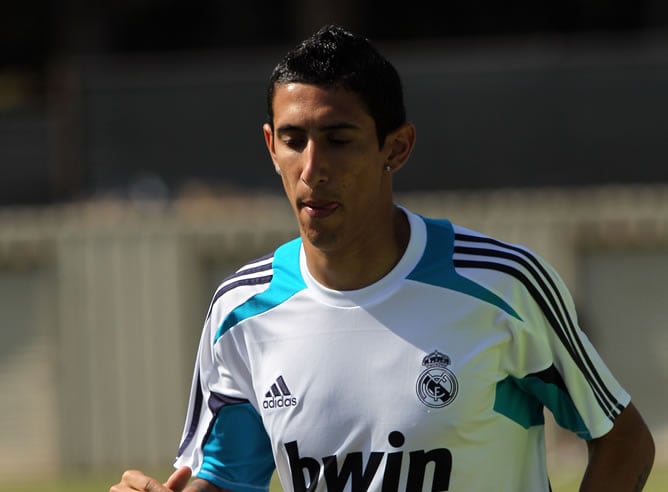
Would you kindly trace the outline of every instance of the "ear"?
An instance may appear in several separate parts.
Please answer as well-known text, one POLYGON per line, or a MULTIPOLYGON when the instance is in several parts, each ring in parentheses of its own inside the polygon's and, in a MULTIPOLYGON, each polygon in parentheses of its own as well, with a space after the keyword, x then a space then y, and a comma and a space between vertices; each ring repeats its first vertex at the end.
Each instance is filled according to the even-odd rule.
POLYGON ((273 131, 271 127, 267 122, 263 126, 263 133, 265 141, 268 151, 270 155, 275 168, 276 172, 280 174, 280 170, 276 156, 274 139, 273 135, 273 131))
POLYGON ((393 172, 401 168, 407 161, 413 149, 416 138, 416 130, 414 125, 410 123, 406 123, 389 134, 388 134, 385 140, 384 149, 387 153, 386 163, 391 166, 393 172))

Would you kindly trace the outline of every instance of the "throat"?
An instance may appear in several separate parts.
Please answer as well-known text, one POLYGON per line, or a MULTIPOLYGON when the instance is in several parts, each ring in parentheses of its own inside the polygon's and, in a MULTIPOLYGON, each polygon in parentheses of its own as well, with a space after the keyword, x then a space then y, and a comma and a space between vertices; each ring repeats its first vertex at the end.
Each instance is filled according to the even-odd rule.
POLYGON ((392 219, 388 222, 393 225, 384 234, 370 240, 361 241, 350 247, 340 248, 335 251, 321 249, 304 240, 307 266, 312 277, 322 285, 328 288, 341 291, 362 289, 380 280, 393 270, 405 253, 410 237, 410 226, 404 211, 394 207, 392 219))

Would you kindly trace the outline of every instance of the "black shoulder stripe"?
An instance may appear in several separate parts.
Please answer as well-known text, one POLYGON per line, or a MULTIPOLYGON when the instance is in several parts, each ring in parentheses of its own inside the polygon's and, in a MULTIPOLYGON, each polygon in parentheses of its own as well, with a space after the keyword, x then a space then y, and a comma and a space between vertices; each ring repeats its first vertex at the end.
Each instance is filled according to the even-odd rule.
MULTIPOLYGON (((269 283, 273 277, 273 273, 265 276, 245 278, 225 284, 224 286, 217 290, 211 302, 207 315, 207 320, 212 313, 213 306, 218 299, 226 293, 241 286, 259 285, 269 283)), ((235 278, 231 276, 228 280, 235 278)))
POLYGON ((199 374, 198 375, 195 391, 195 400, 193 405, 192 416, 187 432, 177 452, 177 457, 180 457, 192 440, 194 438, 201 414, 202 403, 203 401, 203 394, 201 388, 201 380, 199 374))
POLYGON ((536 288, 523 273, 516 269, 500 263, 468 260, 455 260, 455 267, 485 269, 496 270, 511 275, 521 281, 541 308, 561 341, 564 345, 579 369, 585 376, 590 386, 593 390, 594 394, 599 405, 610 418, 614 413, 613 406, 607 401, 602 398, 601 391, 596 384, 594 385, 582 359, 575 351, 571 344, 569 343, 563 330, 554 327, 558 326, 558 322, 548 306, 546 301, 540 294, 536 288))
POLYGON ((573 321, 569 314, 562 297, 552 278, 538 260, 527 251, 521 248, 492 239, 463 235, 457 235, 462 239, 470 242, 487 243, 515 251, 524 256, 519 256, 508 251, 494 250, 483 248, 473 248, 461 246, 456 246, 455 251, 460 253, 491 258, 503 258, 520 264, 530 273, 540 290, 519 270, 506 264, 488 261, 455 260, 455 266, 474 268, 486 268, 504 272, 513 276, 522 282, 543 311, 558 336, 588 381, 599 403, 612 420, 621 411, 622 407, 606 386, 600 377, 576 333, 573 321), (550 284, 553 290, 548 289, 545 280, 550 284), (542 278, 535 269, 542 273, 542 278))
POLYGON ((253 273, 269 269, 272 267, 272 261, 265 261, 268 260, 273 259, 273 253, 271 253, 258 258, 250 262, 232 275, 231 277, 253 273), (253 267, 249 267, 249 265, 257 265, 253 267))
POLYGON ((623 407, 618 402, 601 379, 576 333, 575 326, 559 290, 552 277, 534 255, 525 249, 490 238, 461 235, 464 240, 487 243, 517 252, 523 256, 515 256, 506 252, 511 256, 503 255, 501 251, 485 249, 480 253, 484 256, 496 256, 514 260, 524 266, 531 274, 540 287, 543 293, 548 299, 550 305, 559 318, 560 325, 553 325, 556 331, 560 326, 565 329, 567 338, 576 345, 577 350, 584 358, 588 371, 584 372, 591 384, 597 383, 591 387, 596 390, 597 386, 604 391, 602 395, 612 403, 619 413, 623 407), (528 258, 534 267, 540 271, 542 278, 537 274, 536 270, 526 263, 523 257, 528 258), (549 283, 552 290, 547 289, 543 279, 549 283), (552 296, 551 291, 556 295, 557 299, 552 296), (565 318, 561 316, 561 312, 565 318))
MULTIPOLYGON (((460 246, 455 246, 455 252, 468 255, 495 258, 500 258, 518 263, 531 273, 533 278, 540 285, 543 297, 546 297, 550 307, 552 307, 557 318, 560 327, 567 327, 570 329, 565 331, 565 335, 570 345, 577 344, 579 339, 575 334, 575 330, 574 325, 559 290, 556 286, 552 278, 545 270, 541 264, 532 255, 526 255, 540 271, 544 277, 541 278, 525 258, 510 252, 501 250, 460 246), (542 279, 546 279, 552 290, 548 290, 542 279), (555 300, 552 293, 557 296, 555 300), (561 308, 559 310, 555 309, 557 307, 561 308)), ((583 346, 579 346, 581 351, 583 346)), ((545 307, 541 306, 544 311, 545 307)))
MULTIPOLYGON (((257 277, 253 277, 249 278, 246 276, 265 271, 271 271, 273 268, 273 262, 266 262, 253 267, 243 268, 224 279, 219 288, 215 293, 211 301, 206 317, 207 320, 211 314, 213 306, 218 299, 226 293, 235 288, 246 285, 256 285, 269 282, 272 278, 273 274, 257 277), (234 279, 240 279, 235 282, 234 279)), ((254 261, 251 264, 272 258, 271 253, 254 261)))

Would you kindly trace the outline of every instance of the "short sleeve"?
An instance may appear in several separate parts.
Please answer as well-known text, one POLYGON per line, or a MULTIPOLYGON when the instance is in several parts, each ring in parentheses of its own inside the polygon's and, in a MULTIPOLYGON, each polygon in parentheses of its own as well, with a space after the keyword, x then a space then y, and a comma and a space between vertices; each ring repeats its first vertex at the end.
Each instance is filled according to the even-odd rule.
MULTIPOLYGON (((228 340, 216 340, 211 328, 212 322, 208 318, 200 342, 184 431, 175 466, 189 466, 193 471, 193 475, 226 489, 245 492, 267 490, 275 467, 269 438, 257 411, 249 400, 252 396, 248 393, 247 384, 238 384, 235 380, 235 367, 241 362, 232 360, 227 364, 220 360, 220 346, 228 340)), ((239 378, 243 378, 243 369, 238 367, 239 378)))
POLYGON ((612 427, 616 418, 630 401, 630 397, 617 381, 579 325, 572 296, 555 270, 541 258, 525 249, 524 271, 521 276, 523 287, 515 302, 521 319, 515 334, 516 339, 511 362, 513 384, 549 409, 559 425, 568 429, 585 439, 597 438, 607 433, 612 427))
POLYGON ((232 490, 247 491, 268 490, 274 466, 269 439, 255 409, 248 402, 224 406, 217 412, 211 427, 211 431, 203 444, 203 464, 195 476, 207 480, 220 487, 232 490))

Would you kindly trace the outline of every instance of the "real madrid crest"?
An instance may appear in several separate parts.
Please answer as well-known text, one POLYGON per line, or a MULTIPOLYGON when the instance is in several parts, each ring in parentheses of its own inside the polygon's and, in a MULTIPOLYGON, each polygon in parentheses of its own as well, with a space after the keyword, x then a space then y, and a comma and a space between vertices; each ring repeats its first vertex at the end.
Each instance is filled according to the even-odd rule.
POLYGON ((422 364, 425 368, 418 378, 416 386, 417 395, 422 403, 431 408, 439 408, 449 405, 455 398, 458 391, 458 382, 453 372, 446 367, 451 364, 450 357, 435 350, 423 358, 422 364))

